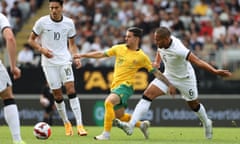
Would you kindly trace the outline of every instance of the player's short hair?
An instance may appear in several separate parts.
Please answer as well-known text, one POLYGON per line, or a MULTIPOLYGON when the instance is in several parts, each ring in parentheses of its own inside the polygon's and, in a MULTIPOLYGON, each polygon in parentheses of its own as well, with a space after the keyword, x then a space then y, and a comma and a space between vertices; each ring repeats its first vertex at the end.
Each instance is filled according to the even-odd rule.
POLYGON ((164 38, 172 36, 171 35, 171 33, 169 29, 165 27, 160 27, 156 29, 155 33, 157 33, 160 37, 164 38))
POLYGON ((61 7, 63 4, 63 0, 49 0, 49 2, 56 2, 60 3, 61 7))
POLYGON ((141 38, 143 33, 143 30, 141 28, 135 27, 131 27, 127 29, 127 31, 132 32, 134 36, 141 38))

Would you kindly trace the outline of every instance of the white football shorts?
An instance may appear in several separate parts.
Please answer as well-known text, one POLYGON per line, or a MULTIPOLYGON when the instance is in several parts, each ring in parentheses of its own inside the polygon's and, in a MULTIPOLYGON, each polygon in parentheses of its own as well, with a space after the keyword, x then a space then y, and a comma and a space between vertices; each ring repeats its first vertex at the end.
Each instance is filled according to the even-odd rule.
MULTIPOLYGON (((191 77, 181 79, 169 77, 170 76, 165 75, 170 82, 178 89, 183 99, 187 100, 185 101, 189 101, 196 100, 198 97, 198 91, 197 86, 196 79, 194 75, 191 77)), ((168 86, 163 82, 161 81, 156 78, 149 84, 152 84, 159 88, 161 90, 166 94, 167 94, 168 90, 168 86)))
POLYGON ((43 66, 43 71, 45 75, 45 77, 48 83, 50 88, 53 89, 57 89, 61 88, 63 84, 67 82, 74 81, 74 76, 72 68, 72 65, 70 64, 65 64, 67 65, 51 66, 43 66))
POLYGON ((12 86, 12 82, 8 73, 7 70, 4 65, 0 62, 0 92, 1 92, 7 88, 7 86, 12 86))

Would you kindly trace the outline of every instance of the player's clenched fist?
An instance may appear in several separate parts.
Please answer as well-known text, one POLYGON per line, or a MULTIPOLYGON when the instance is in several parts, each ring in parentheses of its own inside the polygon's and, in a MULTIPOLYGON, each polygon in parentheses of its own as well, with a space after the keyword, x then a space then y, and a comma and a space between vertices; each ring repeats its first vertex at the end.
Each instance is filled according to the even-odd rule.
POLYGON ((45 48, 41 48, 39 51, 45 56, 48 58, 52 58, 53 56, 53 54, 51 50, 45 48))

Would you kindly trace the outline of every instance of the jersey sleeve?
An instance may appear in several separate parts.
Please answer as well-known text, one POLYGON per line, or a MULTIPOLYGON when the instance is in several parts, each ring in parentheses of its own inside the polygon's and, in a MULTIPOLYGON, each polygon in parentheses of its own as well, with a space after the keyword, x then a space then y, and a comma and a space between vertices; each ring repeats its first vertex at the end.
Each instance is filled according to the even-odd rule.
POLYGON ((42 28, 41 19, 40 19, 36 21, 33 27, 33 30, 32 30, 36 35, 40 35, 42 31, 42 28))
POLYGON ((68 35, 69 38, 73 38, 76 34, 76 29, 74 24, 72 20, 70 20, 70 29, 68 35))
POLYGON ((114 56, 115 56, 119 47, 120 46, 115 45, 117 46, 114 46, 108 49, 104 52, 105 55, 109 57, 114 56))
POLYGON ((9 22, 7 18, 2 14, 0 16, 0 26, 1 32, 2 32, 4 28, 9 27, 11 27, 9 22))

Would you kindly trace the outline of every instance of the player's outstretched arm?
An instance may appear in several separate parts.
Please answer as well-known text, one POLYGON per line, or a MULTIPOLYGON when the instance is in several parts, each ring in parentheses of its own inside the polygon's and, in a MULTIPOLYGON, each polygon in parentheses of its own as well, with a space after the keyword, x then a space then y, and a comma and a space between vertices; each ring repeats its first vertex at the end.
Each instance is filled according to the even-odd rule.
POLYGON ((232 75, 232 74, 229 70, 225 70, 220 69, 216 70, 217 75, 219 75, 223 77, 228 77, 232 75))
POLYGON ((82 54, 79 53, 74 55, 73 57, 74 59, 87 58, 97 58, 95 59, 100 58, 106 57, 106 56, 103 51, 93 51, 95 52, 91 52, 82 54))
POLYGON ((219 75, 223 77, 228 77, 232 75, 232 73, 228 70, 215 69, 215 68, 206 62, 200 59, 195 55, 192 53, 191 52, 188 58, 189 61, 194 64, 201 68, 206 70, 216 75, 219 75))

